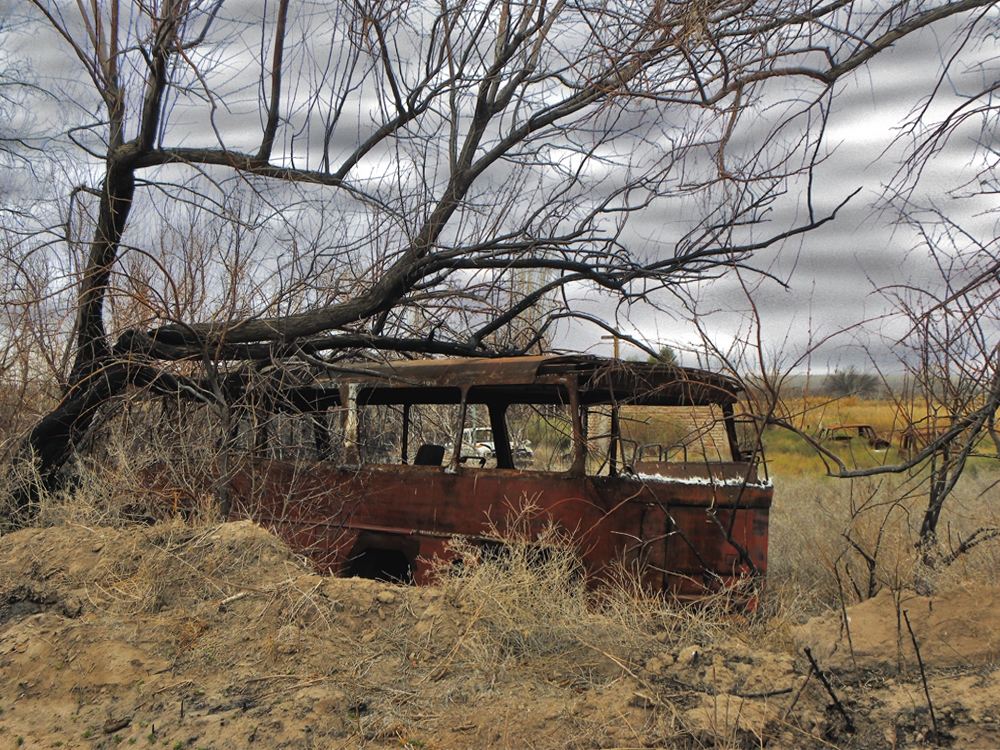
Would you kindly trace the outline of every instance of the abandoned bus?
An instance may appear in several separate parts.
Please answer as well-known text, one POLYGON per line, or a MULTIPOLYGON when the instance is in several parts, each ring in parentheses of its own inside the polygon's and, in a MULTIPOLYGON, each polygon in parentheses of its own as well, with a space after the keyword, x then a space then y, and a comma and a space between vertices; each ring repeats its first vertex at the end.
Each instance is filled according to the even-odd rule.
POLYGON ((449 541, 456 537, 488 548, 507 516, 530 504, 529 534, 553 523, 572 536, 589 581, 597 585, 616 563, 637 572, 645 586, 682 597, 699 596, 765 571, 772 490, 753 449, 741 444, 741 431, 737 381, 705 371, 584 356, 535 356, 500 359, 440 359, 357 366, 283 388, 267 419, 242 426, 258 454, 230 468, 226 486, 231 517, 248 517, 277 530, 295 549, 308 555, 320 569, 338 574, 426 583, 434 558, 449 559, 449 541))

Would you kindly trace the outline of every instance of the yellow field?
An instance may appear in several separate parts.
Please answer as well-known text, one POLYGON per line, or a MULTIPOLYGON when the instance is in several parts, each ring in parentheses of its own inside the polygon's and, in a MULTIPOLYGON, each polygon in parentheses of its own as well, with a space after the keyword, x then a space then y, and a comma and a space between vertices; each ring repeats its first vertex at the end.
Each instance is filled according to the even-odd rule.
POLYGON ((784 405, 797 427, 809 433, 815 433, 822 427, 842 423, 860 423, 871 424, 880 435, 890 439, 905 428, 909 422, 921 419, 928 415, 927 402, 901 403, 879 399, 860 399, 853 397, 838 399, 819 397, 788 399, 784 405))
MULTIPOLYGON (((818 612, 838 601, 858 602, 886 588, 896 591, 918 586, 931 591, 971 582, 992 583, 1000 560, 1000 540, 991 536, 991 529, 1000 528, 1000 511, 996 503, 996 488, 1000 482, 1000 461, 987 440, 980 444, 946 502, 937 528, 938 542, 927 556, 920 546, 920 530, 931 488, 929 463, 907 470, 851 479, 826 476, 839 472, 835 462, 823 459, 800 434, 773 426, 765 431, 763 442, 768 474, 776 486, 772 508, 768 584, 775 598, 818 612), (950 561, 948 555, 979 535, 986 543, 971 546, 950 561)), ((889 449, 876 451, 863 439, 824 444, 850 469, 904 464, 898 448, 902 431, 910 423, 928 415, 923 403, 911 419, 891 401, 850 399, 799 401, 789 403, 785 417, 806 435, 815 437, 821 428, 839 424, 869 424, 893 445, 889 449)))
MULTIPOLYGON (((783 418, 807 435, 816 437, 822 428, 840 424, 867 424, 872 426, 879 436, 892 442, 890 450, 874 451, 864 440, 856 439, 849 444, 828 446, 850 468, 862 468, 899 463, 903 460, 898 450, 902 432, 911 423, 928 417, 928 409, 925 401, 904 404, 885 400, 846 398, 836 400, 819 397, 789 399, 785 402, 783 418)), ((764 449, 769 471, 779 476, 828 474, 828 466, 807 441, 793 432, 772 426, 764 433, 764 449)), ((835 470, 835 464, 831 463, 829 469, 835 470)))

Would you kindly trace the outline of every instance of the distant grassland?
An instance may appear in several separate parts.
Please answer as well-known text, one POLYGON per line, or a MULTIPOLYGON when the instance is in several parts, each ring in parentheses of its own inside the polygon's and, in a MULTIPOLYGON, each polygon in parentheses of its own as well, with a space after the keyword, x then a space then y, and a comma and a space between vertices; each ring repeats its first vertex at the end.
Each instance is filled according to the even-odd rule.
MULTIPOLYGON (((880 436, 889 440, 893 445, 889 450, 875 451, 864 440, 854 439, 848 444, 827 444, 849 468, 867 468, 875 466, 901 463, 905 459, 899 455, 899 446, 902 433, 910 423, 926 417, 928 413, 926 404, 921 402, 904 405, 889 400, 848 398, 833 400, 828 398, 813 397, 788 400, 785 404, 789 421, 805 433, 815 437, 822 428, 840 424, 870 424, 880 436)), ((771 427, 766 430, 763 437, 764 450, 769 472, 779 476, 824 474, 828 471, 823 460, 809 444, 797 434, 784 429, 771 427)), ((986 466, 997 468, 996 454, 984 444, 982 448, 995 455, 970 459, 968 470, 974 472, 986 466)))

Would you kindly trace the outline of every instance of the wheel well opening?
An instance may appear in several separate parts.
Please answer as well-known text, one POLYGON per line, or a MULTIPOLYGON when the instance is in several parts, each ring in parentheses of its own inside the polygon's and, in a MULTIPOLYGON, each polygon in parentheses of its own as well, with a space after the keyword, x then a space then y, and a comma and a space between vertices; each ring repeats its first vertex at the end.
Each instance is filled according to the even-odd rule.
POLYGON ((414 571, 410 560, 405 553, 399 550, 374 547, 369 547, 352 556, 346 572, 347 577, 357 577, 392 583, 412 583, 414 571))

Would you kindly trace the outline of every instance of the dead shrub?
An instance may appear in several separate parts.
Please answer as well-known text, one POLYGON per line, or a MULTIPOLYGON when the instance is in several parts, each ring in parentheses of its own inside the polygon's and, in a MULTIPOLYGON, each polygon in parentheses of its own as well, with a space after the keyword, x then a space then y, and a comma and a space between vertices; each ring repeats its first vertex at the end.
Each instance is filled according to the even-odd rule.
POLYGON ((531 519, 539 512, 528 503, 509 516, 504 532, 493 528, 486 546, 457 539, 449 545, 452 560, 440 562, 437 572, 438 582, 447 598, 472 615, 461 645, 473 661, 499 667, 511 660, 516 661, 535 656, 547 656, 580 648, 576 633, 582 621, 590 617, 584 579, 576 548, 566 533, 549 524, 536 536, 530 532, 531 519))
POLYGON ((741 637, 749 625, 746 617, 739 615, 730 591, 692 605, 683 605, 657 592, 645 591, 636 572, 621 567, 606 571, 599 589, 588 589, 573 536, 550 524, 533 534, 539 509, 523 498, 521 504, 512 509, 502 527, 492 526, 487 545, 457 539, 451 546, 452 560, 438 562, 437 580, 445 599, 462 615, 460 628, 445 662, 494 673, 531 663, 548 672, 565 673, 590 685, 638 672, 647 659, 665 649, 678 650, 686 644, 704 644, 722 637, 741 637))

